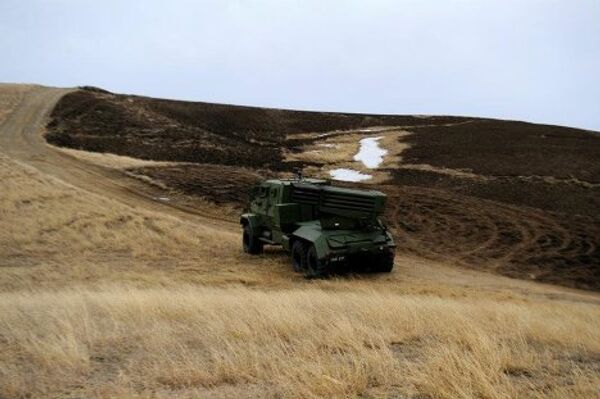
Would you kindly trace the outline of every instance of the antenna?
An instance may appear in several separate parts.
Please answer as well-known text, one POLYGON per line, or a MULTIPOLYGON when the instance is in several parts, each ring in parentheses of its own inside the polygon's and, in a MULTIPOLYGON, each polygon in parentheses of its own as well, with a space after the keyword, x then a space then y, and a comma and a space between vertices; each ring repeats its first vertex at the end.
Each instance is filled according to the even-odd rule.
POLYGON ((296 176, 297 181, 298 180, 302 180, 303 179, 302 168, 298 167, 294 167, 296 168, 293 168, 293 171, 296 176))

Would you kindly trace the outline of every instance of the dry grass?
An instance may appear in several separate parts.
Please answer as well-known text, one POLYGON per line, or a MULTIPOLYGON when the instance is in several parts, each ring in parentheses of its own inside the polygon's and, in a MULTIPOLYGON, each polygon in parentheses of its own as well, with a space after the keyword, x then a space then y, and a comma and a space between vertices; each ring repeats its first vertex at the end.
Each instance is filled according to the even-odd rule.
POLYGON ((78 189, 0 154, 0 290, 64 286, 79 282, 126 282, 139 286, 173 280, 210 282, 215 280, 253 283, 256 279, 262 281, 260 266, 268 259, 254 259, 254 267, 247 267, 239 246, 239 234, 207 225, 201 225, 154 212, 132 208, 113 200, 78 189), (225 268, 215 265, 215 259, 229 266, 225 268), (236 272, 243 267, 246 272, 243 278, 236 272))
POLYGON ((288 152, 285 157, 287 161, 298 161, 312 163, 335 164, 352 160, 353 156, 359 151, 359 141, 362 136, 358 134, 352 134, 348 133, 343 135, 329 138, 324 138, 312 145, 306 147, 303 152, 288 152), (320 144, 332 145, 332 147, 323 146, 320 144))
POLYGON ((370 397, 493 398, 600 397, 600 309, 596 296, 478 274, 434 267, 431 262, 399 259, 394 273, 388 276, 349 277, 324 281, 306 281, 292 273, 286 257, 276 250, 259 257, 244 256, 239 249, 239 232, 228 227, 179 218, 127 206, 114 200, 73 187, 0 154, 0 382, 0 398, 51 397, 370 397))
POLYGON ((482 175, 478 175, 468 170, 464 170, 447 168, 437 167, 427 164, 413 164, 403 163, 398 166, 398 168, 403 169, 415 170, 419 171, 432 172, 440 174, 454 177, 467 179, 488 180, 489 177, 482 175))
POLYGON ((330 292, 317 289, 296 289, 268 292, 243 288, 180 287, 176 289, 132 289, 124 287, 107 287, 101 290, 65 290, 58 292, 4 293, 0 302, 0 330, 2 353, 0 372, 1 397, 52 396, 68 392, 85 397, 180 397, 213 396, 244 397, 335 397, 396 395, 403 398, 420 392, 425 397, 449 398, 570 397, 596 397, 600 395, 600 309, 587 305, 515 304, 392 294, 373 291, 351 292, 330 292))
POLYGON ((123 169, 147 167, 152 166, 172 166, 185 163, 146 160, 108 153, 99 153, 72 149, 63 147, 51 146, 56 150, 80 160, 104 167, 123 170, 123 169))
POLYGON ((337 134, 330 136, 324 136, 312 135, 307 137, 319 139, 312 144, 305 146, 302 152, 286 152, 285 157, 286 161, 298 161, 322 166, 317 167, 313 166, 306 167, 305 171, 307 175, 329 178, 329 171, 336 168, 349 168, 372 176, 373 178, 364 183, 382 183, 390 178, 385 169, 396 168, 401 164, 402 152, 408 148, 408 144, 401 141, 402 138, 412 133, 399 128, 384 127, 379 130, 366 132, 360 131, 334 132, 337 134), (375 169, 367 168, 362 162, 353 160, 360 148, 360 140, 367 137, 382 137, 378 144, 387 151, 380 166, 375 169))
POLYGON ((33 85, 10 84, 0 83, 0 124, 9 116, 22 99, 26 92, 32 89, 33 85))

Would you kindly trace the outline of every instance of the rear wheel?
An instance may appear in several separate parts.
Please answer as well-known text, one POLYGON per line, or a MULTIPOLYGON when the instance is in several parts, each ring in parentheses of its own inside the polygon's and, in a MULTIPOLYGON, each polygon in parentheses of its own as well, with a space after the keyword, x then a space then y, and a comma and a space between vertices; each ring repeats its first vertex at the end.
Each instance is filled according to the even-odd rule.
POLYGON ((324 263, 318 258, 316 249, 314 245, 311 245, 308 250, 306 256, 306 263, 305 276, 308 278, 312 278, 324 276, 326 275, 326 268, 324 263))
POLYGON ((302 272, 306 267, 306 258, 307 252, 305 243, 298 240, 293 243, 291 251, 292 263, 294 271, 298 272, 302 272))
POLYGON ((252 254, 259 254, 263 252, 263 244, 253 233, 249 226, 250 225, 245 225, 243 229, 243 249, 245 253, 252 254))

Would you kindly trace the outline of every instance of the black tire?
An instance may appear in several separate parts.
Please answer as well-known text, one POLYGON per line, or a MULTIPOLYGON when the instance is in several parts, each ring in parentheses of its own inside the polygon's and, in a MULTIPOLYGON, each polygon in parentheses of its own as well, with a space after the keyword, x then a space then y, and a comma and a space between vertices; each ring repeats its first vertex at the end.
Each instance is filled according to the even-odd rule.
POLYGON ((306 259, 307 251, 305 243, 299 240, 298 240, 293 243, 291 251, 292 265, 295 272, 301 272, 305 270, 306 266, 306 259))
POLYGON ((327 271, 324 263, 318 258, 315 246, 311 244, 307 251, 306 256, 306 260, 305 277, 309 278, 313 278, 322 277, 326 275, 327 271))
POLYGON ((243 249, 245 253, 252 254, 259 254, 263 252, 263 244, 253 233, 248 224, 243 227, 243 249))
POLYGON ((392 271, 394 264, 394 252, 390 251, 391 252, 385 252, 378 257, 376 265, 374 269, 375 272, 384 273, 388 273, 392 271))

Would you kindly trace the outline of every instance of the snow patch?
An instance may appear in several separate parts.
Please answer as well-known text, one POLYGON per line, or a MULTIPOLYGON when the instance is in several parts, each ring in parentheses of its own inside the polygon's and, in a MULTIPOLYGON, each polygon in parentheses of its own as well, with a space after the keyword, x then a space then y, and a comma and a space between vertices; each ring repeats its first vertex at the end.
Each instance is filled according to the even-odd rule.
POLYGON ((371 132, 382 131, 390 128, 386 127, 383 127, 376 126, 372 127, 363 128, 355 130, 355 131, 360 132, 371 132))
POLYGON ((376 168, 383 162, 383 157, 387 154, 387 150, 380 147, 378 141, 383 137, 369 137, 371 138, 360 139, 360 149, 358 153, 354 156, 354 161, 361 161, 366 167, 371 169, 376 168))
POLYGON ((330 174, 334 180, 353 182, 357 182, 371 179, 373 177, 370 175, 364 174, 358 171, 351 169, 341 168, 330 170, 330 174))
POLYGON ((327 137, 335 134, 339 132, 335 131, 332 131, 334 132, 329 132, 318 134, 317 133, 317 137, 327 137))

